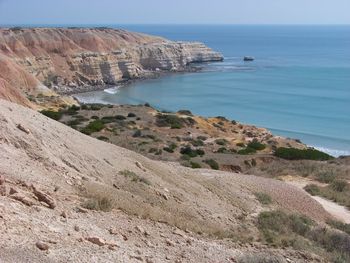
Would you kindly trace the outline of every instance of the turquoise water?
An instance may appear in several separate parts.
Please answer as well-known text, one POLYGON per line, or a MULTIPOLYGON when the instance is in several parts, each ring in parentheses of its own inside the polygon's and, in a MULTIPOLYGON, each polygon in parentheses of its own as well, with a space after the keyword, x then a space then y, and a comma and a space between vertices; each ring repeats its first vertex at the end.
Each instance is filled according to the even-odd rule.
POLYGON ((122 26, 130 30, 163 36, 173 40, 192 40, 204 42, 212 48, 223 53, 225 62, 204 64, 202 73, 179 74, 166 76, 159 79, 136 82, 115 92, 103 91, 77 95, 80 100, 109 103, 126 103, 137 104, 147 102, 161 109, 167 110, 190 109, 193 113, 208 116, 222 115, 238 121, 268 128, 276 134, 299 139, 308 144, 322 149, 334 155, 350 155, 350 26, 152 26, 122 26), (242 61, 242 56, 255 56, 256 61, 248 63, 242 61))

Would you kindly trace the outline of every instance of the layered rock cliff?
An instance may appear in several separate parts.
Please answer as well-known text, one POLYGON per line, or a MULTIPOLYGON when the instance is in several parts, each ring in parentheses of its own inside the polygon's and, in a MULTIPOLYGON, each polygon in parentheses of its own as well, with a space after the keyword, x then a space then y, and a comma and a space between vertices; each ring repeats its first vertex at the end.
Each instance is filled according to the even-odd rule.
MULTIPOLYGON (((5 81, 18 90, 31 95, 39 86, 42 92, 45 86, 59 93, 68 93, 82 91, 92 86, 103 85, 115 85, 121 81, 138 78, 143 78, 162 71, 185 71, 190 63, 197 62, 219 61, 223 59, 222 55, 212 50, 201 43, 193 42, 174 42, 158 37, 118 30, 103 28, 88 29, 84 28, 33 28, 27 29, 13 28, 11 29, 0 29, 0 68, 7 68, 0 72, 0 80, 5 81)), ((5 92, 5 85, 2 85, 0 94, 5 92)))

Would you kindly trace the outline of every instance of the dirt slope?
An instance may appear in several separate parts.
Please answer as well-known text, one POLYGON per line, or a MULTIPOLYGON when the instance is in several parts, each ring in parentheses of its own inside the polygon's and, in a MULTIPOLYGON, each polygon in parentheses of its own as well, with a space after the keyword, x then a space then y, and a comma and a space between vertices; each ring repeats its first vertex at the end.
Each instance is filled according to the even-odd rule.
MULTIPOLYGON (((24 107, 0 99, 0 184, 1 188, 0 203, 0 258, 5 262, 23 262, 27 261, 46 262, 65 262, 69 259, 75 262, 85 262, 93 256, 94 262, 136 261, 150 258, 148 262, 163 262, 166 256, 173 262, 214 262, 230 262, 230 258, 234 258, 247 251, 265 251, 267 247, 243 247, 228 241, 216 241, 208 236, 237 238, 242 236, 257 241, 257 231, 252 223, 256 214, 263 209, 254 196, 254 192, 259 191, 270 193, 277 206, 305 214, 318 221, 323 221, 329 216, 320 205, 301 190, 278 181, 251 176, 205 170, 191 170, 172 163, 163 163, 150 160, 125 149, 93 139, 24 107), (94 212, 85 210, 79 207, 88 195, 103 194, 113 199, 115 209, 109 212, 94 212), (49 244, 49 251, 43 252, 35 247, 37 240, 49 244), (98 246, 86 240, 92 237, 104 238, 104 245, 98 246), (193 233, 202 233, 201 237, 193 233)), ((306 262, 298 253, 287 251, 272 251, 299 262, 306 262)))

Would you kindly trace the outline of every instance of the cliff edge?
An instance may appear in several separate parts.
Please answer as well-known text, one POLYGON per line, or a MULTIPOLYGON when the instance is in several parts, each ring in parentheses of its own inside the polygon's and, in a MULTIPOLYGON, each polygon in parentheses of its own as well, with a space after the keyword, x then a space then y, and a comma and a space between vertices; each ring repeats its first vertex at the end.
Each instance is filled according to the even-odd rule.
MULTIPOLYGON (((18 90, 27 95, 17 99, 11 97, 11 101, 26 105, 29 102, 23 103, 25 97, 32 96, 47 92, 49 88, 59 94, 79 92, 91 89, 91 87, 113 85, 126 80, 148 77, 163 71, 170 72, 186 71, 191 63, 198 62, 221 61, 223 56, 202 44, 197 42, 174 42, 163 38, 121 30, 105 28, 25 28, 12 28, 8 29, 0 29, 0 81, 5 81, 18 90)), ((8 85, 2 85, 0 94, 5 93, 8 85)), ((2 99, 10 96, 2 95, 2 99)))

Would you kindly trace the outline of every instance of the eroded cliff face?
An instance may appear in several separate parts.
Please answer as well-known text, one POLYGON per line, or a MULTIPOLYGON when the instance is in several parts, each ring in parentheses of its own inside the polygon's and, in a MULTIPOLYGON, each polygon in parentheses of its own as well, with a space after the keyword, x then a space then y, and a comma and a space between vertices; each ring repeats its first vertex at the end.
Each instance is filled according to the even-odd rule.
POLYGON ((18 68, 32 77, 31 83, 20 81, 12 81, 14 87, 26 93, 31 93, 39 87, 45 86, 59 93, 72 93, 85 90, 98 85, 113 85, 125 80, 148 77, 162 71, 185 71, 190 63, 197 62, 219 61, 223 59, 222 55, 212 50, 201 43, 191 42, 174 42, 158 37, 118 30, 102 28, 89 29, 75 28, 68 29, 64 28, 34 28, 30 29, 0 29, 0 48, 1 64, 5 63, 15 65, 12 69, 0 74, 0 79, 11 80, 17 77, 18 68))

